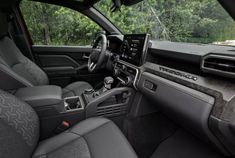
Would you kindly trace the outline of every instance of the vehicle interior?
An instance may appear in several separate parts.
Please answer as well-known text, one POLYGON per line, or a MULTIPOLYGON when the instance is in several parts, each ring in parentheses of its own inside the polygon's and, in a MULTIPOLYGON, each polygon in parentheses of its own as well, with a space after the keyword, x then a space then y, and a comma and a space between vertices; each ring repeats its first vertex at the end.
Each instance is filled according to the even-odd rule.
POLYGON ((203 0, 190 2, 183 0, 158 1, 146 0, 35 0, 1 0, 0 5, 0 158, 138 158, 218 158, 235 157, 235 16, 235 0, 203 0), (194 28, 194 32, 189 33, 183 30, 194 28), (187 25, 177 25, 185 20, 187 25), (213 12, 221 21, 214 17, 213 12), (195 17, 196 12, 201 16, 195 17), (168 6, 163 10, 161 6, 168 6), (175 32, 177 38, 172 37, 175 32), (189 3, 195 6, 188 7, 189 3), (180 14, 183 18, 177 19, 180 14), (152 6, 156 4, 155 11, 152 6), (192 24, 190 20, 197 21, 192 24), (200 38, 200 42, 195 41, 200 38), (176 6, 172 9, 171 5, 176 6))

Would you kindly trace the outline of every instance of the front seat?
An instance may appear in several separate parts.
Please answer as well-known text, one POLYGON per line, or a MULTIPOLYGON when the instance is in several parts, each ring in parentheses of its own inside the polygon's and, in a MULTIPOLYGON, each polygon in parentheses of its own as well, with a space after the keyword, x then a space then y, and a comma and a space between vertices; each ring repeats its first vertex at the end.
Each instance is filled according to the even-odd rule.
MULTIPOLYGON (((7 90, 17 89, 23 87, 33 86, 48 85, 49 83, 48 77, 44 71, 22 54, 13 41, 8 36, 8 23, 5 14, 1 13, 0 14, 0 77, 1 79, 0 84, 0 88, 7 90)), ((85 82, 76 82, 66 86, 63 90, 63 96, 65 97, 69 96, 80 95, 83 93, 85 89, 92 88, 92 87, 89 83, 85 82)))
POLYGON ((3 158, 74 158, 137 158, 136 154, 124 136, 115 124, 109 120, 104 118, 90 118, 76 125, 70 129, 58 135, 38 143, 40 126, 39 128, 39 118, 33 109, 27 104, 19 100, 14 96, 5 92, 0 89, 0 157, 3 158))

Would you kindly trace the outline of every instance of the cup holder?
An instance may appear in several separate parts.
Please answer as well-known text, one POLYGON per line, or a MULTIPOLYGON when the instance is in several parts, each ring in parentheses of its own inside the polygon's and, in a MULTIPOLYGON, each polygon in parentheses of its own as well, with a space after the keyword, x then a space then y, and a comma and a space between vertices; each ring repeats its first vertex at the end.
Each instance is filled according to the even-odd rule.
POLYGON ((73 97, 69 97, 64 99, 64 104, 66 111, 80 110, 84 109, 82 104, 81 101, 80 97, 79 96, 75 96, 73 97))

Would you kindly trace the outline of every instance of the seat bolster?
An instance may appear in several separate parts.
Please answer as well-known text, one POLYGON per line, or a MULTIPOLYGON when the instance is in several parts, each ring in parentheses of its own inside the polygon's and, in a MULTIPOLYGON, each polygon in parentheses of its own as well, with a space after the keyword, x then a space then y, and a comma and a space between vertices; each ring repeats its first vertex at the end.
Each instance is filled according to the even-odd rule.
POLYGON ((67 132, 65 132, 53 137, 49 139, 43 141, 39 143, 39 144, 36 150, 33 155, 33 158, 43 157, 41 156, 46 155, 51 152, 55 150, 56 150, 65 145, 79 138, 80 138, 80 136, 76 134, 67 132))
POLYGON ((1 89, 7 90, 18 89, 24 87, 32 87, 33 85, 28 81, 13 71, 8 67, 5 65, 0 63, 0 75, 1 81, 0 85, 1 89))
POLYGON ((68 97, 74 96, 78 96, 82 94, 85 90, 86 89, 92 88, 92 87, 89 83, 82 81, 77 81, 79 82, 75 82, 71 84, 70 84, 64 88, 63 89, 63 98, 68 97))

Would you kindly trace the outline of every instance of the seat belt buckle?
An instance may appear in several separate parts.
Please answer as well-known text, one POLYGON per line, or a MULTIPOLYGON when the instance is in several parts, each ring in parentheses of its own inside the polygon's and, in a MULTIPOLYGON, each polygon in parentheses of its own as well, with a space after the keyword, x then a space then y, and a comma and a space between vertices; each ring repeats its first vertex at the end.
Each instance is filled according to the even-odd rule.
POLYGON ((66 121, 62 121, 62 123, 56 128, 54 132, 57 134, 61 133, 68 129, 70 127, 70 123, 66 121))

